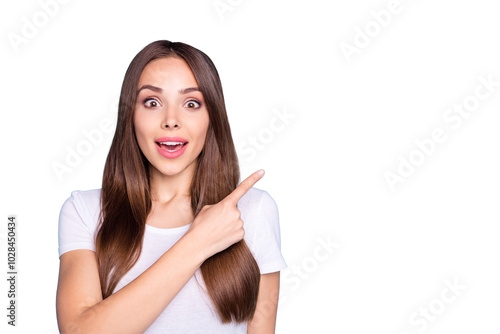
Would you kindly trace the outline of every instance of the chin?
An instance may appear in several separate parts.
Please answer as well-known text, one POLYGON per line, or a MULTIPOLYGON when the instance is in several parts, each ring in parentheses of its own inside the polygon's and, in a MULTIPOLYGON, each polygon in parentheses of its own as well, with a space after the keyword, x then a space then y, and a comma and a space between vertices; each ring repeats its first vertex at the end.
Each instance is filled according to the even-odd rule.
POLYGON ((192 163, 168 162, 163 162, 158 166, 153 166, 157 171, 160 174, 166 176, 174 176, 178 175, 187 170, 188 170, 192 163))
POLYGON ((163 175, 168 176, 174 176, 180 174, 181 172, 185 170, 185 168, 177 167, 173 167, 169 168, 164 168, 158 169, 158 172, 163 175))

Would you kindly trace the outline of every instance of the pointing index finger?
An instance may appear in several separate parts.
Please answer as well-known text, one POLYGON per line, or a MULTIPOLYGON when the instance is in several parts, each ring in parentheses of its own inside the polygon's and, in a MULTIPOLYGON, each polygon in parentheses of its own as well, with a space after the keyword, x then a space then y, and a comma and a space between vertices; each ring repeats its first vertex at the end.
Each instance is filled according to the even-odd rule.
POLYGON ((236 205, 243 195, 247 193, 249 189, 251 189, 253 185, 263 177, 265 173, 263 169, 257 171, 252 174, 239 184, 237 188, 230 194, 224 199, 231 202, 232 202, 236 205))

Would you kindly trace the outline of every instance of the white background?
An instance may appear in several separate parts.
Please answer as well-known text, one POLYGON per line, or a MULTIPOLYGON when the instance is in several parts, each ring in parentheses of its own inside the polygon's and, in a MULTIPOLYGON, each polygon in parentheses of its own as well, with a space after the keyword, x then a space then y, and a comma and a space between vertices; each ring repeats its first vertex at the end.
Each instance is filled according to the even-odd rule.
POLYGON ((188 43, 207 53, 217 66, 222 79, 231 126, 240 157, 242 178, 263 167, 267 174, 256 186, 271 193, 280 210, 282 251, 289 267, 282 274, 277 333, 498 333, 500 282, 498 233, 500 189, 499 124, 500 86, 491 87, 491 91, 460 124, 444 120, 447 110, 468 101, 473 104, 476 90, 486 94, 479 77, 500 82, 499 18, 495 2, 487 0, 461 1, 400 0, 397 10, 381 25, 370 12, 384 13, 392 1, 266 1, 260 0, 103 2, 73 0, 61 5, 48 17, 39 1, 3 1, 0 6, 1 38, 1 211, 2 277, 6 276, 6 217, 14 213, 18 218, 18 326, 14 329, 6 325, 7 286, 5 278, 0 286, 2 333, 57 333, 55 297, 59 264, 57 230, 59 209, 72 190, 99 188, 105 159, 114 133, 108 131, 71 170, 59 177, 52 166, 66 163, 69 151, 85 145, 84 131, 99 131, 100 122, 116 123, 116 104, 126 68, 137 52, 153 40, 164 39, 188 43), (437 128, 447 137, 425 157, 414 141, 429 140, 437 128), (403 159, 419 163, 391 188, 384 175, 389 172, 397 174, 403 159), (41 26, 19 45, 11 42, 12 37, 25 38, 30 23, 41 26), (358 51, 346 57, 340 46, 349 44, 358 51), (251 149, 251 138, 256 136, 261 150, 251 149), (230 5, 222 14, 213 5, 230 5), (275 119, 277 113, 289 115, 286 121, 275 119), (359 30, 372 29, 364 40, 359 30), (446 285, 460 284, 455 294, 446 285))

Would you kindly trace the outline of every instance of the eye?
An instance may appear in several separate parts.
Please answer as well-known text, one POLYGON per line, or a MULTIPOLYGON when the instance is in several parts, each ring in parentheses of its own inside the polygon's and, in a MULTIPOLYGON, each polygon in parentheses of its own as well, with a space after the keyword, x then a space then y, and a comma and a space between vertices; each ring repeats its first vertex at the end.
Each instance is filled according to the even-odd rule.
POLYGON ((144 105, 148 108, 155 108, 159 106, 159 102, 156 100, 152 98, 149 98, 144 100, 144 105))
POLYGON ((186 102, 185 107, 192 109, 196 109, 200 107, 201 107, 201 103, 198 103, 200 102, 193 100, 189 100, 191 101, 186 102))

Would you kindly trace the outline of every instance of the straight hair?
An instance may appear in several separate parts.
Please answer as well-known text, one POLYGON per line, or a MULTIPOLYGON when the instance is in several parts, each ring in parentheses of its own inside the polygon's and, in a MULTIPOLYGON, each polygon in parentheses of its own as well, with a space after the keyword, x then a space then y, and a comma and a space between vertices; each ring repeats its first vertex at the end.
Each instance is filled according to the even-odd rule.
MULTIPOLYGON (((111 295, 122 277, 134 266, 140 256, 144 238, 146 221, 152 207, 149 173, 149 162, 143 154, 137 142, 133 120, 137 96, 138 83, 141 74, 148 63, 158 58, 175 57, 186 61, 194 75, 205 102, 209 116, 209 124, 203 149, 197 159, 193 180, 190 186, 191 207, 195 217, 205 205, 212 205, 221 201, 237 187, 240 177, 238 161, 228 121, 220 78, 212 61, 205 53, 184 43, 159 40, 148 45, 135 56, 126 71, 120 95, 117 126, 104 169, 101 193, 101 209, 96 237, 96 249, 103 300, 111 295)), ((239 323, 251 320, 255 312, 260 282, 260 271, 256 261, 243 239, 228 248, 208 258, 201 266, 201 271, 208 293, 223 323, 235 322, 239 323)))

